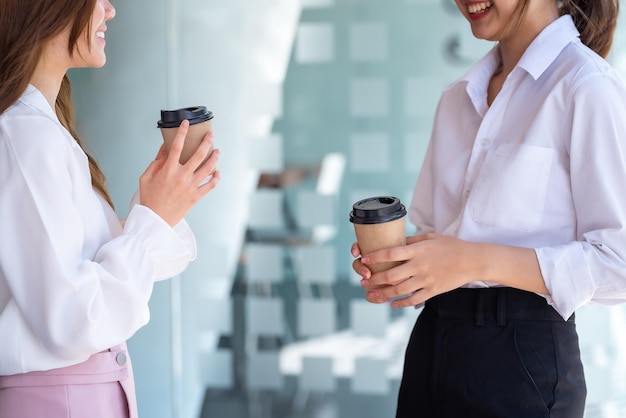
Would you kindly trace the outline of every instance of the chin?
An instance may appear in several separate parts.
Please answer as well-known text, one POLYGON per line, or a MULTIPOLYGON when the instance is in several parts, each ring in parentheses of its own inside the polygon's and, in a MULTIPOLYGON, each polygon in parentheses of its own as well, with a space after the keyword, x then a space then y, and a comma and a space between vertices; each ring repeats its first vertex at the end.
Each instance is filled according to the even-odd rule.
POLYGON ((88 63, 89 64, 88 66, 92 68, 99 68, 103 67, 106 63, 106 57, 102 57, 102 58, 95 59, 88 63))

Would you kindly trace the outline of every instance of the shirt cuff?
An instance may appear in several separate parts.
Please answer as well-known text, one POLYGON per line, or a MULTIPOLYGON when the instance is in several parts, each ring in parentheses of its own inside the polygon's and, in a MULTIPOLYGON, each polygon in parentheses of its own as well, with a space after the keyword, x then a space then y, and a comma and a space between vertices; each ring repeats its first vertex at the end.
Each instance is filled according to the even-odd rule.
POLYGON ((545 283, 551 294, 545 297, 547 301, 566 321, 579 308, 591 301, 595 291, 595 286, 586 261, 586 256, 582 246, 573 244, 555 247, 548 247, 535 249, 536 254, 545 283))
POLYGON ((172 229, 162 218, 146 206, 137 204, 132 207, 124 225, 124 234, 132 236, 142 242, 151 258, 155 268, 155 281, 167 279, 182 273, 191 261, 196 258, 197 252, 195 237, 187 223, 184 219, 172 229))

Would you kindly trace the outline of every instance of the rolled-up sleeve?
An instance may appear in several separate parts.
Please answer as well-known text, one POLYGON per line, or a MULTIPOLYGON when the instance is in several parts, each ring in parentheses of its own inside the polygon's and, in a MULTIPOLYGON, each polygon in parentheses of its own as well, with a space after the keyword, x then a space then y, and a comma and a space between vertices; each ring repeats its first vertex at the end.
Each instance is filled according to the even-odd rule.
POLYGON ((578 308, 587 303, 612 304, 626 302, 626 123, 626 89, 612 69, 582 79, 571 90, 569 119, 563 122, 565 133, 570 135, 570 171, 572 194, 577 220, 577 241, 565 245, 535 249, 545 282, 552 295, 547 299, 563 317, 567 318, 578 308))

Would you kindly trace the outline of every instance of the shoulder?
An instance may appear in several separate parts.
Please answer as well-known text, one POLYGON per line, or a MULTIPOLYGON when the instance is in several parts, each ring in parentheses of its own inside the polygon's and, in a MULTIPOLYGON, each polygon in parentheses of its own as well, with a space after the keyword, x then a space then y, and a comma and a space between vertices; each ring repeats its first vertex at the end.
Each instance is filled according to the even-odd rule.
POLYGON ((18 101, 0 115, 0 145, 3 149, 2 158, 36 164, 36 161, 40 161, 44 155, 62 158, 76 144, 59 122, 49 115, 29 106, 25 102, 18 101))
POLYGON ((577 41, 571 43, 564 49, 556 62, 556 66, 555 70, 567 81, 572 92, 582 88, 591 88, 600 87, 603 85, 611 86, 620 91, 624 91, 626 84, 617 70, 607 61, 581 42, 577 41))
POLYGON ((26 102, 18 100, 0 115, 0 140, 10 142, 14 144, 23 144, 56 141, 67 141, 69 135, 57 119, 35 107, 31 106, 26 102))

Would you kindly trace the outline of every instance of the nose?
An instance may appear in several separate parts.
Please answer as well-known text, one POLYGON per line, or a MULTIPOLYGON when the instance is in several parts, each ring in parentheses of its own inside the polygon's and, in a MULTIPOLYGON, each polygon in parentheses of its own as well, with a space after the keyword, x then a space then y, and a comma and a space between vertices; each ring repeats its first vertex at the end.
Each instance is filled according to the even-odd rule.
POLYGON ((105 5, 105 19, 108 20, 113 19, 116 13, 116 11, 113 5, 107 0, 106 0, 105 5))

